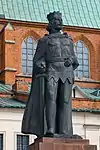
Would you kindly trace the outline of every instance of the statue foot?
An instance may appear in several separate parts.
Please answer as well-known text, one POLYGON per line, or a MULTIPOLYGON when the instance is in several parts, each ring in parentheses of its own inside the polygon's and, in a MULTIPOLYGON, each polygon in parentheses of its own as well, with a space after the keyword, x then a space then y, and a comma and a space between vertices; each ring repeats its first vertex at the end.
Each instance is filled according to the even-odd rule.
POLYGON ((84 139, 82 137, 76 134, 75 134, 71 136, 70 136, 66 134, 60 134, 54 133, 56 134, 49 132, 48 132, 43 136, 46 137, 58 138, 62 138, 73 139, 84 139))
POLYGON ((44 136, 45 137, 54 137, 54 134, 52 133, 47 132, 44 136))
POLYGON ((49 132, 51 133, 48 132, 43 136, 46 137, 59 138, 72 138, 66 134, 61 134, 53 133, 49 132))
POLYGON ((82 137, 76 134, 74 136, 73 134, 71 138, 74 139, 84 139, 82 137))
POLYGON ((69 135, 65 134, 54 134, 54 137, 57 138, 71 138, 69 135))

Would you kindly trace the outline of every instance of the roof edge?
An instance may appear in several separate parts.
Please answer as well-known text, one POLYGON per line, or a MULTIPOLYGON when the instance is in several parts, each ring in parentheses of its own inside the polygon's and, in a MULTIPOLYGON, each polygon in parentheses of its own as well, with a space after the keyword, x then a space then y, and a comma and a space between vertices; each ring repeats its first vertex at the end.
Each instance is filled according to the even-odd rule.
POLYGON ((73 108, 72 111, 75 112, 85 112, 96 113, 100 113, 100 109, 94 109, 82 108, 73 108))
MULTIPOLYGON (((33 27, 33 25, 37 27, 38 28, 44 28, 45 27, 46 28, 47 27, 47 23, 39 22, 24 21, 20 20, 6 19, 4 19, 0 18, 0 22, 3 24, 8 22, 12 22, 10 23, 15 24, 21 26, 26 26, 24 25, 33 27)), ((88 32, 91 33, 91 32, 96 34, 100 33, 100 28, 96 28, 84 27, 77 26, 63 25, 63 29, 66 30, 70 31, 71 30, 79 31, 84 30, 84 32, 88 32)))
MULTIPOLYGON (((72 112, 83 112, 96 113, 100 113, 100 109, 95 109, 81 108, 74 108, 73 107, 72 112)), ((3 106, 5 107, 1 106, 0 107, 1 108, 10 108, 15 109, 13 108, 20 109, 25 109, 25 106, 3 106)))

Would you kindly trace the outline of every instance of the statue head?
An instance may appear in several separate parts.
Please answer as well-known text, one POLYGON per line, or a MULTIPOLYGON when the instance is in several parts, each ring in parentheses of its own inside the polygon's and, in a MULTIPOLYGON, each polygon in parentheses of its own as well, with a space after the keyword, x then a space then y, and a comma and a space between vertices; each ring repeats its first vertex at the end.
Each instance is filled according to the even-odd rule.
POLYGON ((50 33, 51 30, 54 30, 58 32, 59 31, 62 29, 62 15, 58 10, 57 12, 55 11, 51 13, 50 12, 47 16, 47 20, 48 18, 49 23, 47 27, 47 29, 50 33))

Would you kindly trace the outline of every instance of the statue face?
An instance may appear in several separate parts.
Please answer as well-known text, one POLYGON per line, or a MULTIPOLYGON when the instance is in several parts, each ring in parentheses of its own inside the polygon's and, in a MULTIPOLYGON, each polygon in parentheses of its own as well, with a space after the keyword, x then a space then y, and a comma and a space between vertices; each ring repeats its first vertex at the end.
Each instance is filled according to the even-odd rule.
POLYGON ((52 23, 52 27, 57 30, 61 30, 62 28, 62 19, 59 15, 55 14, 53 18, 50 22, 51 25, 52 23))

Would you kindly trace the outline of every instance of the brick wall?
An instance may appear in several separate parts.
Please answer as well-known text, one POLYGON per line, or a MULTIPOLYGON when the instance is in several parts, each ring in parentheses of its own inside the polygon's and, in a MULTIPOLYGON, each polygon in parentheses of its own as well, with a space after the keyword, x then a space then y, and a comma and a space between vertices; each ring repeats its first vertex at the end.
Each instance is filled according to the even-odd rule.
MULTIPOLYGON (((46 33, 45 27, 47 26, 42 24, 39 24, 41 25, 34 23, 24 23, 11 21, 8 25, 6 21, 5 22, 3 25, 7 24, 6 27, 5 28, 0 34, 0 44, 1 42, 3 46, 1 47, 0 45, 0 51, 1 53, 1 48, 3 53, 2 56, 2 63, 0 67, 1 70, 0 79, 1 80, 6 83, 9 84, 13 84, 15 83, 16 75, 18 75, 22 74, 21 59, 21 46, 22 42, 27 36, 31 36, 35 39, 37 40, 41 37, 46 33)), ((69 33, 72 37, 74 42, 78 41, 76 40, 81 40, 85 43, 89 50, 90 56, 90 78, 97 81, 100 80, 100 63, 99 59, 100 53, 100 30, 93 29, 88 29, 84 28, 82 29, 74 27, 66 27, 68 26, 64 27, 64 31, 69 33)), ((2 25, 2 23, 0 24, 2 25)))

